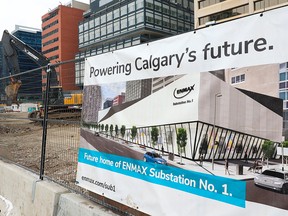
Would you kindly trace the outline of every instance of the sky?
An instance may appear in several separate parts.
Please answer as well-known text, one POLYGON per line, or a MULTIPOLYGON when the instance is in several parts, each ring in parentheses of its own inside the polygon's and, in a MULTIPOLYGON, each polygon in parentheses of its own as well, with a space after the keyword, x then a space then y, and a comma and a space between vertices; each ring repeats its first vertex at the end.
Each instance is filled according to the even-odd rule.
MULTIPOLYGON (((69 0, 60 0, 62 1, 56 0, 1 0, 0 15, 0 39, 1 41, 3 31, 6 29, 11 33, 15 29, 15 25, 19 25, 29 27, 41 29, 41 17, 48 12, 49 9, 55 9, 58 5, 62 3, 63 5, 71 1, 69 0)), ((89 4, 89 0, 77 0, 77 1, 89 4)))

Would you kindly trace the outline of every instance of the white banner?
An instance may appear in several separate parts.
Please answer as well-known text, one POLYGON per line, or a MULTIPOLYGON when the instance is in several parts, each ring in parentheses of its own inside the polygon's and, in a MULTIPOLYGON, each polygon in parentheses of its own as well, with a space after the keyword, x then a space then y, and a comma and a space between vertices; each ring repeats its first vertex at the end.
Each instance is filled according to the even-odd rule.
MULTIPOLYGON (((244 215, 266 214, 282 215, 287 213, 287 203, 280 193, 273 193, 273 197, 264 189, 258 190, 251 179, 240 173, 239 163, 244 158, 235 151, 238 141, 253 135, 246 147, 254 156, 249 159, 255 159, 254 144, 264 137, 262 130, 267 130, 266 121, 272 127, 282 125, 282 118, 250 98, 227 84, 208 73, 206 77, 204 72, 230 68, 288 62, 287 22, 288 18, 288 7, 285 7, 214 26, 157 41, 88 58, 85 63, 84 90, 86 98, 83 104, 81 136, 78 157, 77 184, 84 188, 151 215, 183 215, 187 214, 206 215, 244 215), (127 99, 127 81, 172 76, 185 74, 157 91, 139 98, 127 99), (233 178, 227 175, 228 165, 224 167, 224 159, 229 156, 235 162, 233 178), (215 175, 211 175, 208 159, 215 158, 215 153, 220 157, 220 163, 215 165, 215 175), (186 133, 186 138, 184 148, 179 144, 181 131, 186 133), (200 154, 204 154, 204 165, 199 166, 195 161, 200 154), (214 151, 216 145, 224 147, 224 151, 214 151), (126 98, 123 103, 116 103, 124 94, 126 98), (259 137, 251 132, 260 128, 259 137), (251 133, 240 131, 242 126, 246 131, 246 125, 251 133), (212 122, 217 128, 215 134, 212 122), (183 156, 187 163, 182 163, 183 156), (217 98, 220 92, 222 97, 217 98), (213 143, 212 133, 215 138, 213 143), (254 196, 254 192, 260 195, 254 196), (264 203, 262 197, 266 198, 264 203)), ((255 173, 249 172, 247 166, 245 172, 254 177, 255 173)), ((261 151, 260 146, 256 151, 261 151)))
POLYGON ((286 62, 288 58, 288 54, 285 49, 288 45, 287 35, 288 35, 287 23, 288 17, 288 7, 280 9, 266 12, 262 15, 258 14, 233 21, 203 29, 198 30, 154 42, 103 54, 88 58, 85 63, 85 70, 84 85, 91 85, 142 79, 187 73, 210 71, 227 68, 286 62))

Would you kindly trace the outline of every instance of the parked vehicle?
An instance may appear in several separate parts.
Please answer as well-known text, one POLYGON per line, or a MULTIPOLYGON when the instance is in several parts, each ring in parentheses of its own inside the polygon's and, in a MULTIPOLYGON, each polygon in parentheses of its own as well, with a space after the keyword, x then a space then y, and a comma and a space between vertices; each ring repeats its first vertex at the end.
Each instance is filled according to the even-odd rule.
POLYGON ((146 162, 150 162, 154 163, 167 165, 167 161, 163 158, 162 159, 161 155, 153 151, 154 152, 146 152, 144 155, 144 161, 146 162))
POLYGON ((4 107, 0 107, 0 113, 5 113, 6 112, 4 107))
POLYGON ((268 188, 279 191, 286 194, 288 193, 288 171, 284 171, 275 169, 270 169, 264 171, 259 175, 254 178, 254 181, 255 185, 256 185, 268 188))

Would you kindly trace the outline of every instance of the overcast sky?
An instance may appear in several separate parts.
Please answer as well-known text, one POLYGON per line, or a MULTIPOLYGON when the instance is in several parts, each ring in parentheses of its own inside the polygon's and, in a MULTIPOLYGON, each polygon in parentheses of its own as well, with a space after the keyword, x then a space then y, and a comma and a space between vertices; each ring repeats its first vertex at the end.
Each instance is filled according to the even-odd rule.
MULTIPOLYGON (((69 0, 60 0, 62 1, 56 0, 1 0, 0 13, 0 39, 1 41, 3 31, 6 29, 11 32, 15 29, 15 25, 18 25, 41 29, 41 17, 48 12, 49 8, 51 9, 56 8, 60 3, 65 4, 71 1, 69 0)), ((77 0, 77 1, 89 4, 89 0, 77 0)))

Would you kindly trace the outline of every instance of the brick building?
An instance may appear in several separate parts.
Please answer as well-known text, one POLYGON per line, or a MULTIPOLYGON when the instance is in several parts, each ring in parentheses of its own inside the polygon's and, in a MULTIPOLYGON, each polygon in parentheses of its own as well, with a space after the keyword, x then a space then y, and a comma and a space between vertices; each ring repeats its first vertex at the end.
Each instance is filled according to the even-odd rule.
MULTIPOLYGON (((60 5, 42 16, 42 52, 52 63, 65 61, 74 59, 75 55, 78 51, 78 27, 79 23, 83 18, 83 13, 89 9, 89 5, 79 2, 73 0, 69 3, 65 5, 60 5)), ((56 68, 59 85, 62 86, 63 91, 68 91, 80 89, 75 85, 75 68, 74 63, 69 63, 67 64, 63 64, 56 68)), ((43 86, 46 82, 46 74, 43 74, 43 86)))

